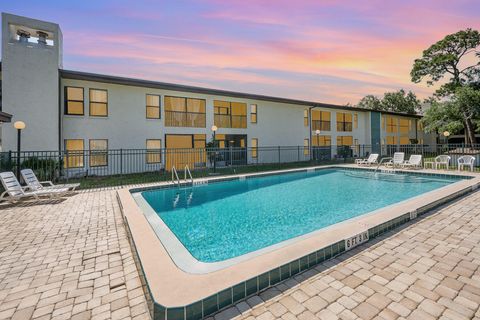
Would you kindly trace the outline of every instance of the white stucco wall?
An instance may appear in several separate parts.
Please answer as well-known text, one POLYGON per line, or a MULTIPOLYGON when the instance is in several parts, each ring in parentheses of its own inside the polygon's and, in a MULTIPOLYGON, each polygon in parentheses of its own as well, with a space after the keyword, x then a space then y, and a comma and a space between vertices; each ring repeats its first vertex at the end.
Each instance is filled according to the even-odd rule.
POLYGON ((2 110, 13 115, 12 123, 2 125, 2 142, 4 151, 15 150, 17 141, 16 131, 13 127, 14 122, 20 120, 26 123, 26 128, 22 133, 22 150, 58 150, 59 126, 58 107, 58 84, 59 74, 58 69, 62 66, 61 53, 62 34, 57 24, 2 13, 2 110), (43 31, 48 33, 54 44, 45 46, 35 43, 20 43, 15 37, 17 29, 24 29, 28 31, 34 36, 36 31, 43 31))

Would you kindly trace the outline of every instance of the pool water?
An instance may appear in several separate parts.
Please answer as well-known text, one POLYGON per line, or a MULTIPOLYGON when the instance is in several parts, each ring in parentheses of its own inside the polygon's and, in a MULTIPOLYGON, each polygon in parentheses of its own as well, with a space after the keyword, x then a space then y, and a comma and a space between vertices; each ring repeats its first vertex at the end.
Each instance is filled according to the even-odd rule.
POLYGON ((299 172, 251 178, 243 180, 234 180, 183 188, 156 189, 142 192, 142 196, 196 260, 206 262, 216 262, 239 256, 334 224, 407 199, 450 184, 457 180, 417 175, 372 173, 360 171, 350 171, 339 169, 325 169, 312 172, 299 172))

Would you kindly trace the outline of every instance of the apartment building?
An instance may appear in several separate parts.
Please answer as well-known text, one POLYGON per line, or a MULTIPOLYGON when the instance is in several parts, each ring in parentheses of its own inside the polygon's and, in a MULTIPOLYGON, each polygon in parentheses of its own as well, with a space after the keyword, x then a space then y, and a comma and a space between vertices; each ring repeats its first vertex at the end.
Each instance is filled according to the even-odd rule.
MULTIPOLYGON (((63 69, 62 32, 58 24, 2 13, 2 56, 1 69, 2 91, 2 112, 12 115, 12 122, 20 120, 27 124, 22 134, 22 149, 39 151, 60 150, 90 150, 99 154, 110 149, 153 149, 168 148, 203 149, 212 141, 215 126, 215 140, 219 148, 251 148, 281 146, 303 146, 302 152, 309 153, 309 146, 348 146, 371 145, 374 151, 384 145, 395 145, 415 143, 435 144, 435 136, 424 133, 419 125, 419 116, 375 111, 316 102, 197 87, 68 70, 63 69)), ((1 127, 1 147, 3 151, 16 150, 16 132, 11 123, 3 123, 1 127)), ((106 158, 99 156, 94 162, 70 161, 70 167, 105 165, 106 158)), ((255 161, 256 152, 250 152, 245 161, 255 161)), ((151 156, 151 162, 165 162, 159 157, 151 156)))

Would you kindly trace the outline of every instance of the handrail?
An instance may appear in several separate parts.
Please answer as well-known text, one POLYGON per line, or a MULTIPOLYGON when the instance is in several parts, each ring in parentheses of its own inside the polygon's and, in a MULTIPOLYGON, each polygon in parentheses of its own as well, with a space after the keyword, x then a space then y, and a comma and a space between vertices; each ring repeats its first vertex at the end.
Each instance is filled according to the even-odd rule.
POLYGON ((374 173, 376 173, 381 165, 383 164, 384 160, 393 160, 393 158, 391 157, 384 157, 386 158, 382 158, 378 164, 375 170, 374 169, 374 173))
POLYGON ((187 181, 187 172, 190 179, 190 181, 193 185, 193 178, 188 165, 185 165, 184 172, 184 179, 186 183, 187 181))
POLYGON ((180 180, 176 169, 175 166, 172 166, 172 176, 171 180, 173 183, 177 182, 178 186, 180 186, 180 180), (174 179, 175 178, 177 179, 174 179))

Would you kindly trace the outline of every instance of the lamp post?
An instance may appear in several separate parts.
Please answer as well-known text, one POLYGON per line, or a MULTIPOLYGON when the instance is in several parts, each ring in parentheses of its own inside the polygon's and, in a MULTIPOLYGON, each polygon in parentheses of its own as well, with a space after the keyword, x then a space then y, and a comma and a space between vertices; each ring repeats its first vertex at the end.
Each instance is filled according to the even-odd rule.
MULTIPOLYGON (((320 131, 318 128, 315 132, 315 136, 317 141, 316 150, 314 151, 316 151, 314 155, 315 157, 315 161, 316 159, 318 163, 319 158, 318 155, 319 139, 320 131)), ((313 142, 312 145, 313 147, 313 142)))
POLYGON ((20 179, 20 162, 21 142, 21 130, 25 129, 26 125, 25 124, 23 121, 16 121, 14 124, 14 128, 17 129, 17 169, 16 171, 17 175, 17 179, 21 180, 20 179))
POLYGON ((447 151, 448 149, 448 141, 450 134, 450 132, 448 131, 444 131, 443 134, 446 139, 447 147, 447 151))
POLYGON ((216 152, 217 154, 216 145, 216 131, 218 130, 217 126, 213 125, 211 128, 211 129, 213 132, 213 138, 214 154, 214 173, 216 173, 216 152))

